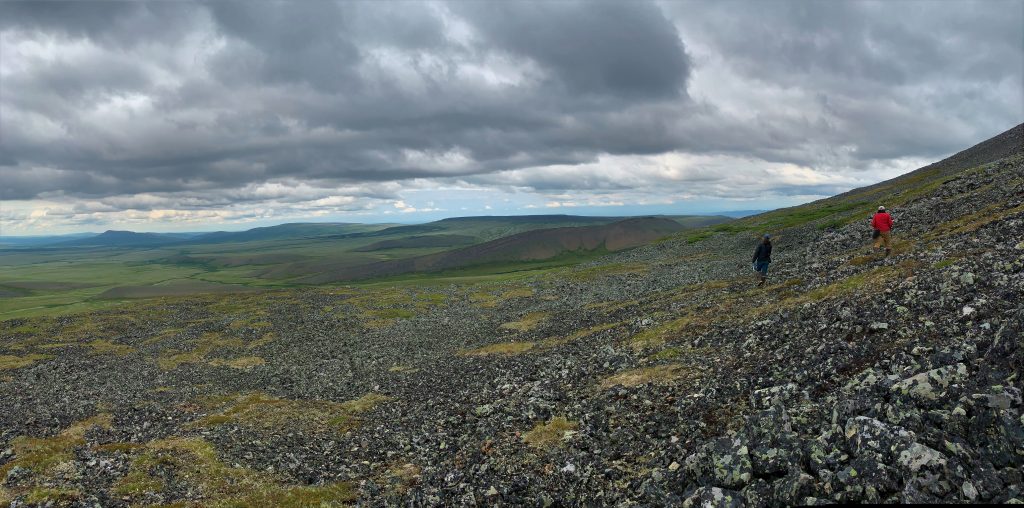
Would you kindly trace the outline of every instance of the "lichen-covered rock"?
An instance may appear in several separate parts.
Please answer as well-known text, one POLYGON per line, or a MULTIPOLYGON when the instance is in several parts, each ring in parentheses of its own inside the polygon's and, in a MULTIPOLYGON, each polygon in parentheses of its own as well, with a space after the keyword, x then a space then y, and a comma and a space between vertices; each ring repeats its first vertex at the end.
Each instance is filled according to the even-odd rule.
POLYGON ((683 505, 684 508, 741 508, 744 506, 743 501, 743 496, 738 492, 717 487, 700 487, 684 500, 683 505))
POLYGON ((799 469, 804 462, 804 449, 797 434, 792 429, 790 418, 782 404, 777 404, 768 409, 754 414, 746 419, 743 434, 745 441, 749 443, 749 455, 754 475, 764 477, 782 474, 792 469, 799 469))
POLYGON ((744 501, 745 508, 765 508, 772 505, 773 495, 771 485, 765 480, 761 478, 756 478, 740 491, 744 501))
POLYGON ((845 502, 861 502, 878 503, 899 489, 900 474, 893 468, 871 456, 862 456, 856 458, 837 473, 836 477, 842 488, 842 496, 845 502))
POLYGON ((845 444, 843 435, 838 431, 830 430, 825 431, 814 439, 807 442, 806 446, 809 465, 812 471, 817 473, 835 471, 850 458, 849 454, 844 450, 845 444))
POLYGON ((919 443, 912 443, 897 454, 897 463, 908 472, 912 475, 916 474, 923 468, 927 468, 931 470, 938 470, 944 467, 947 463, 946 457, 941 453, 931 448, 919 443))
POLYGON ((771 486, 772 492, 773 506, 792 506, 797 504, 803 499, 814 493, 815 482, 815 478, 799 470, 792 470, 789 474, 773 482, 771 486))
POLYGON ((726 437, 717 439, 702 446, 700 450, 685 459, 684 468, 689 475, 700 483, 707 484, 713 484, 728 488, 741 488, 753 478, 753 473, 748 448, 739 437, 726 437))
POLYGON ((958 364, 936 368, 911 377, 894 384, 891 389, 894 392, 909 396, 920 401, 932 401, 939 398, 950 385, 961 382, 968 376, 967 366, 959 362, 958 364))
POLYGON ((874 368, 868 368, 856 375, 846 383, 843 388, 843 393, 852 397, 858 396, 863 397, 876 397, 886 394, 895 382, 899 380, 898 376, 890 374, 886 374, 874 368))
POLYGON ((775 404, 784 404, 791 401, 797 397, 800 391, 798 385, 794 383, 787 383, 753 391, 751 395, 751 407, 758 409, 766 409, 775 404))
POLYGON ((1022 398, 1020 389, 1015 387, 993 386, 990 393, 979 393, 973 394, 969 397, 973 402, 983 404, 991 408, 1000 409, 1008 409, 1021 405, 1022 398))
POLYGON ((890 462, 899 452, 908 447, 914 438, 914 434, 900 427, 891 426, 874 418, 859 416, 848 420, 845 427, 845 434, 847 446, 855 456, 871 454, 881 458, 886 462, 890 462))

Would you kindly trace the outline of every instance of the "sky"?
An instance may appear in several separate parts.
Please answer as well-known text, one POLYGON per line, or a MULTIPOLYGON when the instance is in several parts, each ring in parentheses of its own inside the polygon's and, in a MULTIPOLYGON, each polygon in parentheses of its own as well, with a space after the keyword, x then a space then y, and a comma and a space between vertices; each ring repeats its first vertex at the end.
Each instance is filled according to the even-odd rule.
POLYGON ((1024 121, 1024 0, 940 1, 604 1, 306 2, 242 1, 60 1, 0 2, 0 235, 31 235, 126 229, 138 231, 236 230, 287 222, 417 222, 452 216, 546 214, 616 215, 708 213, 791 206, 890 178, 948 156, 1024 121))

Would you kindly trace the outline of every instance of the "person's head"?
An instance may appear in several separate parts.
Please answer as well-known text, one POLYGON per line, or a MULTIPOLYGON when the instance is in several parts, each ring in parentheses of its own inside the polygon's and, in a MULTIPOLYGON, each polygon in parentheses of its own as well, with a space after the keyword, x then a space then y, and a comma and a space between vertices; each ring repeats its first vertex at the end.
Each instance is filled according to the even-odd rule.
POLYGON ((770 243, 771 237, 771 235, 766 233, 767 234, 764 234, 762 239, 763 243, 770 243))
POLYGON ((879 206, 877 211, 879 212, 877 213, 884 213, 886 212, 886 208, 883 206, 879 206))

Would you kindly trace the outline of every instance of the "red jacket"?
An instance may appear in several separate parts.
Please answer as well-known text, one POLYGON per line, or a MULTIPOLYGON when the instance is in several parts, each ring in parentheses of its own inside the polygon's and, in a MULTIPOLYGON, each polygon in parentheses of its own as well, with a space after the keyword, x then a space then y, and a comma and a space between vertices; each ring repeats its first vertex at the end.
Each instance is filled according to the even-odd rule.
POLYGON ((878 212, 873 216, 872 221, 872 228, 885 232, 890 231, 893 225, 893 221, 890 215, 886 212, 878 212))

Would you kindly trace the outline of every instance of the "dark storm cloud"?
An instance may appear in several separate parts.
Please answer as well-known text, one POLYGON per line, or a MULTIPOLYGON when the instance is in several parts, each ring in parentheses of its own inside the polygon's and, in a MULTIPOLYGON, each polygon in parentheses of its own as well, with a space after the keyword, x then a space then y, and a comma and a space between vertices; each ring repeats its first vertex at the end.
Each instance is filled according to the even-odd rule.
POLYGON ((504 2, 468 2, 454 4, 480 31, 483 38, 501 49, 525 56, 542 65, 572 93, 592 93, 647 97, 673 97, 684 93, 690 65, 675 27, 656 6, 644 3, 582 2, 520 3, 504 2))
MULTIPOLYGON (((46 2, 0 2, 0 200, 42 197, 106 199, 104 207, 142 209, 215 207, 270 198, 280 202, 322 199, 335 189, 354 199, 397 199, 397 188, 417 178, 552 191, 571 189, 611 192, 634 186, 660 190, 658 173, 627 178, 595 164, 603 155, 722 154, 773 163, 792 163, 826 172, 865 168, 897 158, 939 158, 1020 122, 1024 3, 1016 1, 976 3, 730 2, 455 2, 451 3, 349 2, 46 2), (589 174, 544 175, 537 171, 508 176, 511 171, 546 165, 587 165, 589 174), (167 199, 109 199, 129 194, 164 194, 167 199), (269 194, 264 186, 292 181, 269 194)), ((838 187, 766 184, 751 191, 784 195, 838 187)))
POLYGON ((190 30, 199 10, 197 5, 181 2, 137 2, 114 0, 76 1, 10 1, 0 2, 0 29, 30 30, 73 37, 85 37, 98 43, 115 47, 156 42, 172 43, 183 33, 190 30))
POLYGON ((216 1, 207 4, 222 33, 232 38, 232 42, 238 42, 216 60, 214 72, 225 82, 237 84, 241 78, 266 83, 304 83, 322 91, 347 91, 358 83, 359 77, 356 68, 361 54, 356 43, 350 39, 350 19, 343 10, 343 5, 330 2, 274 2, 216 1))

